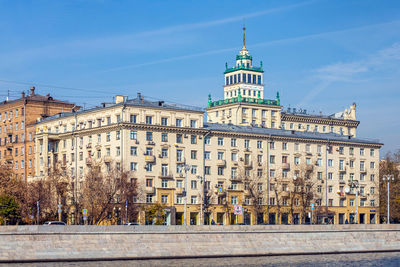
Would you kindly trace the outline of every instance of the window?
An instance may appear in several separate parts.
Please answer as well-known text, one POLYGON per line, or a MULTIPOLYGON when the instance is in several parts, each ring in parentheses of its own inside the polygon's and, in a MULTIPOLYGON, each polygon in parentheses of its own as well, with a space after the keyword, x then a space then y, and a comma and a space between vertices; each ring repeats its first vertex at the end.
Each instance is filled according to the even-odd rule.
POLYGON ((130 134, 130 139, 133 140, 137 140, 137 132, 136 131, 132 131, 131 129, 130 134))
POLYGON ((161 186, 163 188, 168 188, 168 180, 166 179, 162 179, 161 186))
POLYGON ((147 194, 146 197, 146 203, 152 203, 153 202, 152 198, 153 200, 153 195, 149 194, 147 194))
POLYGON ((147 178, 146 181, 146 187, 152 187, 153 185, 153 180, 149 178, 147 178))
POLYGON ((153 168, 153 164, 151 163, 147 163, 145 167, 146 171, 148 172, 152 172, 153 168))
POLYGON ((232 153, 231 156, 231 160, 234 161, 238 161, 238 154, 236 153, 232 153))
POLYGON ((177 161, 181 162, 182 160, 183 162, 182 157, 183 152, 182 154, 183 151, 182 150, 177 150, 176 153, 176 157, 177 161))
POLYGON ((197 204, 197 196, 191 196, 191 204, 197 204))
POLYGON ((329 186, 328 188, 328 192, 331 193, 333 192, 333 186, 329 186))
POLYGON ((153 141, 153 133, 151 132, 146 132, 146 141, 153 141))
POLYGON ((176 127, 182 127, 182 119, 176 119, 176 127))
POLYGON ((360 156, 364 156, 365 152, 364 154, 364 148, 360 148, 360 156))
POLYGON ((116 149, 116 156, 120 156, 121 154, 121 150, 119 146, 117 146, 116 149))
POLYGON ((237 145, 237 140, 234 138, 232 138, 231 141, 231 145, 232 147, 236 147, 237 145))
POLYGON ((333 160, 332 159, 328 159, 328 165, 329 167, 333 167, 333 160))
POLYGON ((373 169, 375 168, 375 166, 374 162, 370 162, 370 168, 373 169))
POLYGON ((349 206, 354 206, 354 199, 350 199, 349 202, 349 206))
POLYGON ((218 167, 218 175, 222 176, 224 173, 224 168, 222 167, 218 167))
POLYGON ((130 117, 130 122, 132 123, 136 123, 137 121, 137 115, 131 114, 130 117))
POLYGON ((231 178, 234 179, 237 177, 237 168, 231 168, 231 178))
POLYGON ((197 136, 195 135, 191 135, 191 144, 197 144, 197 136))
POLYGON ((164 117, 162 117, 161 120, 161 125, 163 126, 167 126, 168 124, 168 118, 164 117))
POLYGON ((370 181, 374 181, 374 179, 375 175, 373 174, 371 174, 370 177, 370 181))
POLYGON ((333 174, 334 173, 330 172, 328 174, 328 179, 331 180, 333 179, 333 174))
POLYGON ((130 149, 130 155, 133 156, 137 156, 137 147, 131 146, 130 149))
POLYGON ((299 165, 300 163, 300 158, 296 156, 295 158, 294 156, 294 163, 295 165, 299 165))
POLYGON ((130 165, 130 170, 133 171, 137 171, 137 163, 135 162, 131 162, 130 165))
POLYGON ((183 180, 176 180, 176 187, 179 188, 183 188, 183 180))
POLYGON ((373 156, 371 157, 375 156, 375 152, 374 149, 370 149, 370 156, 373 156))
POLYGON ((375 193, 375 189, 376 188, 372 187, 370 189, 370 194, 374 194, 375 193))
POLYGON ((224 152, 218 152, 218 160, 224 160, 224 152))
POLYGON ((244 146, 247 150, 249 147, 249 143, 251 142, 247 139, 245 139, 244 142, 244 146))
POLYGON ((161 203, 166 204, 168 203, 168 195, 162 195, 161 198, 161 203))
POLYGON ((190 127, 192 128, 196 128, 197 126, 197 120, 190 120, 190 127))
POLYGON ((108 143, 111 139, 111 135, 110 132, 107 132, 106 135, 106 140, 108 143))
POLYGON ((107 117, 106 120, 107 118, 107 125, 110 125, 111 123, 111 117, 107 117))
POLYGON ((224 144, 223 139, 222 137, 218 137, 218 144, 219 146, 223 146, 223 142, 224 144))
POLYGON ((120 140, 120 131, 116 131, 116 140, 120 140))
POLYGON ((262 149, 262 141, 258 140, 257 143, 257 147, 258 149, 262 149))
POLYGON ((146 124, 152 124, 152 121, 153 117, 151 116, 146 116, 146 124))
POLYGON ((176 143, 182 143, 183 142, 182 135, 183 134, 176 134, 176 143))
POLYGON ((364 161, 360 161, 360 171, 365 171, 365 162, 364 161))
POLYGON ((210 137, 208 136, 204 138, 204 142, 206 145, 210 145, 210 137))
POLYGON ((183 203, 183 199, 182 195, 177 195, 176 204, 182 204, 183 203))
POLYGON ((275 177, 275 170, 270 170, 270 176, 271 178, 275 177))
POLYGON ((233 205, 237 205, 238 204, 238 200, 237 196, 232 196, 231 199, 231 204, 233 205))
POLYGON ((197 166, 196 165, 192 165, 191 170, 191 174, 197 174, 197 166))
POLYGON ((328 202, 328 206, 333 206, 333 199, 329 199, 328 202))

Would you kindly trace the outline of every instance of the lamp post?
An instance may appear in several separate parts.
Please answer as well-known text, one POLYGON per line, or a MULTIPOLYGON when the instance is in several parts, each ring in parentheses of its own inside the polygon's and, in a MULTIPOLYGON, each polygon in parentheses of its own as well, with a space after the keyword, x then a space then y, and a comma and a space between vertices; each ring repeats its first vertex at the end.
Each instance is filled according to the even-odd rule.
POLYGON ((184 194, 184 224, 186 227, 187 223, 187 171, 190 170, 191 166, 191 165, 186 164, 186 161, 184 165, 183 165, 185 173, 185 177, 184 194))
POLYGON ((390 181, 394 181, 394 175, 383 175, 383 181, 387 181, 387 224, 390 224, 390 181))
POLYGON ((350 181, 349 186, 352 188, 356 188, 356 196, 355 200, 356 210, 356 224, 358 224, 358 201, 357 203, 358 193, 359 184, 358 180, 352 180, 354 181, 350 181))

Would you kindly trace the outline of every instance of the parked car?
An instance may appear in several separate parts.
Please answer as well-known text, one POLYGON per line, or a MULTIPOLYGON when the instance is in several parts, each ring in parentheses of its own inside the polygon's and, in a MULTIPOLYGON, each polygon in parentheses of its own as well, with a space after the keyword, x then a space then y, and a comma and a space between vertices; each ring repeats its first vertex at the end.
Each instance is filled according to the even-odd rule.
POLYGON ((47 221, 42 225, 65 225, 67 224, 61 221, 47 221))
POLYGON ((128 222, 130 223, 126 223, 123 225, 140 225, 138 223, 128 222))

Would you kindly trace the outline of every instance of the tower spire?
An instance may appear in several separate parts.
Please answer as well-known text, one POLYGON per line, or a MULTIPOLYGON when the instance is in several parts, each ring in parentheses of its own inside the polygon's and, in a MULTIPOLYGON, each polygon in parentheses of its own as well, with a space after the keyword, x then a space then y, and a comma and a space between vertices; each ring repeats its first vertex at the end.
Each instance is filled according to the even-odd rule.
POLYGON ((245 42, 245 31, 246 29, 244 24, 243 26, 243 49, 245 50, 246 49, 245 42))

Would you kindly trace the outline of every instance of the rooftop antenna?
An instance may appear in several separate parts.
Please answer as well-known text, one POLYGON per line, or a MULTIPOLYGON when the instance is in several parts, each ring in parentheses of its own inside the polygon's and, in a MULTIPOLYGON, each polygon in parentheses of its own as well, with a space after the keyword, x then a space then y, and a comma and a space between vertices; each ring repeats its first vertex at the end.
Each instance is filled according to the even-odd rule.
POLYGON ((8 88, 7 93, 8 91, 6 101, 9 101, 10 94, 10 90, 8 88))

